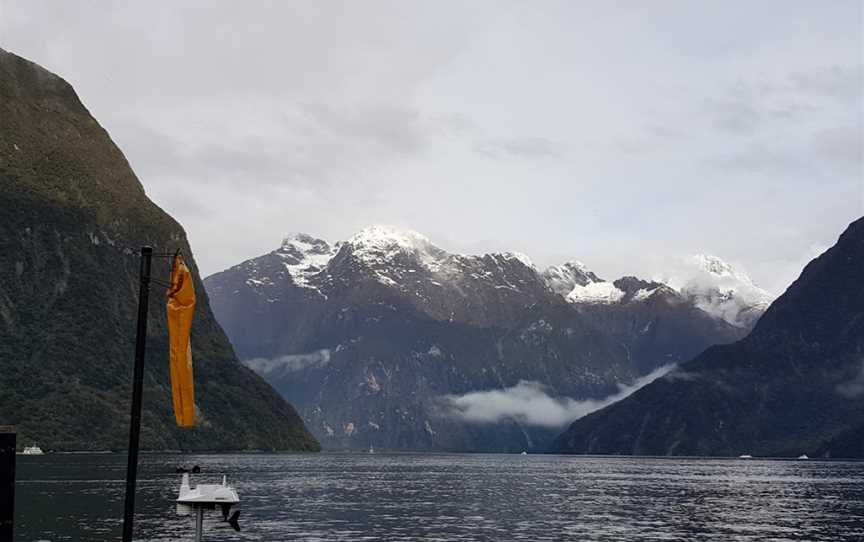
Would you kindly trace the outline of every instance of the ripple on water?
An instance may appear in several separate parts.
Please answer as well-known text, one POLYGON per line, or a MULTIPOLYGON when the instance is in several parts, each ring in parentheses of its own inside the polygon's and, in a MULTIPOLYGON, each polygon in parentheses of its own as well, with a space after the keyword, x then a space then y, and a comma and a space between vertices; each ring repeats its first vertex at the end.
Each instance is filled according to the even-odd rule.
MULTIPOLYGON (((197 464, 203 468, 202 480, 227 473, 243 497, 242 532, 238 534, 211 516, 205 523, 209 539, 224 541, 325 541, 398 541, 573 540, 596 541, 667 540, 730 541, 838 541, 864 540, 864 463, 586 457, 378 453, 374 454, 248 455, 144 455, 139 476, 137 540, 168 542, 190 539, 192 518, 176 516, 173 503, 178 483, 175 466, 197 464)), ((16 537, 17 541, 115 540, 119 537, 125 455, 91 455, 20 457, 16 537)))

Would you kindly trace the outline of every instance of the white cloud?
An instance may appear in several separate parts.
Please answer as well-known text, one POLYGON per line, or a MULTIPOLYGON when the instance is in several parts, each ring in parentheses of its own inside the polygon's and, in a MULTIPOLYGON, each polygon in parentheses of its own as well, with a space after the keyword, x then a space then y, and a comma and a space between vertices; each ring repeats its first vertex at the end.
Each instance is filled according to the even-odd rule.
POLYGON ((664 271, 655 275, 654 280, 665 283, 691 299, 698 308, 735 326, 749 327, 776 297, 754 284, 748 274, 715 256, 701 255, 694 255, 668 260, 664 271))
POLYGON ((521 381, 515 386, 501 390, 476 391, 461 395, 446 395, 441 398, 444 414, 470 423, 491 424, 510 419, 525 425, 538 426, 553 428, 562 427, 584 416, 627 397, 642 387, 671 371, 676 366, 668 364, 640 378, 630 386, 621 385, 618 392, 602 399, 577 401, 570 398, 549 396, 547 387, 535 381, 521 381))
POLYGON ((475 150, 479 153, 497 159, 506 157, 523 158, 558 158, 563 155, 564 149, 562 144, 539 137, 524 137, 511 139, 488 141, 475 145, 475 150))

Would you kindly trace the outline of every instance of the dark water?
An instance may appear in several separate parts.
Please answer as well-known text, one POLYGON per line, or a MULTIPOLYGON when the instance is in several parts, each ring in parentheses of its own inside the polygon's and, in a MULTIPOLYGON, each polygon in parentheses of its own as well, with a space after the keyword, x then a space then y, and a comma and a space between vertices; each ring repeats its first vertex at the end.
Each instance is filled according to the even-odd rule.
MULTIPOLYGON (((176 516, 173 504, 180 478, 173 471, 178 464, 199 464, 204 469, 198 480, 216 483, 225 472, 235 484, 243 500, 242 533, 236 533, 214 519, 205 521, 205 540, 327 541, 358 540, 550 540, 605 541, 658 540, 777 541, 864 540, 864 463, 844 462, 619 458, 540 456, 395 454, 324 454, 316 455, 145 455, 140 469, 136 540, 158 541, 191 540, 193 520, 176 516)), ((125 461, 124 455, 51 455, 39 457, 18 456, 16 541, 119 541, 125 461)))

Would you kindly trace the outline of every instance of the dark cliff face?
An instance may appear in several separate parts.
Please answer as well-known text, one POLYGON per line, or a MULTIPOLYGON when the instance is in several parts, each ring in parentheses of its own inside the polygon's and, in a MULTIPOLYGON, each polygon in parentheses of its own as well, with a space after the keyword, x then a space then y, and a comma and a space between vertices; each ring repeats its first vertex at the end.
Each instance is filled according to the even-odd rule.
POLYGON ((569 304, 557 290, 599 280, 593 273, 572 265, 542 275, 519 254, 456 255, 440 250, 419 234, 372 227, 335 247, 305 235, 289 237, 278 250, 205 279, 215 312, 242 358, 297 406, 309 426, 325 447, 443 450, 501 451, 544 450, 562 427, 536 425, 512 416, 485 423, 467 422, 448 409, 447 397, 482 390, 505 390, 525 381, 538 382, 549 397, 583 399, 604 397, 659 366, 690 358, 711 344, 739 339, 741 331, 693 307, 672 291, 653 291, 662 285, 626 280, 622 284, 630 296, 615 306, 569 304))
POLYGON ((743 337, 748 330, 734 326, 699 309, 679 293, 664 285, 639 280, 632 277, 626 277, 613 283, 624 292, 623 302, 614 304, 574 305, 575 309, 627 351, 628 355, 638 372, 644 374, 662 365, 683 363, 702 351, 710 345, 730 343, 743 337), (651 296, 639 301, 633 299, 638 291, 652 291, 651 296))
MULTIPOLYGON (((316 449, 318 445, 292 407, 254 373, 238 363, 232 349, 213 315, 182 227, 149 200, 121 152, 83 106, 70 85, 57 76, 13 54, 0 50, 0 372, 0 423, 18 425, 20 445, 35 443, 46 449, 113 449, 126 448, 137 298, 138 252, 141 245, 152 245, 156 251, 182 250, 193 272, 198 298, 192 341, 200 424, 193 430, 180 430, 174 426, 168 378, 164 291, 154 286, 151 298, 141 446, 152 449, 316 449)), ((154 260, 154 276, 166 275, 166 262, 154 260)))
POLYGON ((573 453, 688 455, 737 455, 741 454, 795 456, 799 454, 862 457, 862 448, 857 440, 864 425, 864 239, 864 218, 851 223, 836 245, 806 266, 798 280, 765 312, 749 336, 733 344, 713 347, 625 400, 575 422, 552 446, 554 452, 573 453))

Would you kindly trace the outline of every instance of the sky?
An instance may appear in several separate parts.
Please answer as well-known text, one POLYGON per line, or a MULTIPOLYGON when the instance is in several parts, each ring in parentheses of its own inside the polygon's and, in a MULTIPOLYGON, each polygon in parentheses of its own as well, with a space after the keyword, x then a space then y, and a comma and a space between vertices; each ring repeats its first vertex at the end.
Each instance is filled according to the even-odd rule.
POLYGON ((466 253, 511 250, 527 253, 539 267, 577 258, 606 279, 625 275, 656 276, 684 254, 712 253, 746 270, 759 285, 778 295, 796 277, 805 263, 834 243, 847 224, 864 214, 864 16, 861 1, 562 2, 344 1, 289 2, 151 1, 147 2, 0 0, 0 46, 38 63, 65 78, 126 155, 150 197, 184 225, 204 276, 276 248, 285 234, 299 231, 336 242, 371 224, 385 224, 418 230, 444 249, 466 253))

